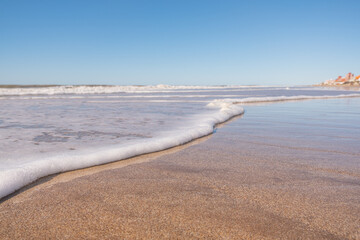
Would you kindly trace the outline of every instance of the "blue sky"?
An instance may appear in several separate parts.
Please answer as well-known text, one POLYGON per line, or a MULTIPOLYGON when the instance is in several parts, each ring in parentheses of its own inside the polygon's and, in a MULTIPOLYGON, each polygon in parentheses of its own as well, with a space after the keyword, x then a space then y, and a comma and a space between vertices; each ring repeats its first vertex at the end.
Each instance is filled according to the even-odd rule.
POLYGON ((350 71, 360 75, 360 0, 314 0, 310 1, 268 0, 227 1, 181 0, 154 1, 146 0, 82 0, 40 1, 0 0, 0 84, 109 84, 130 85, 134 84, 213 85, 224 84, 291 85, 312 84, 342 75, 350 71))

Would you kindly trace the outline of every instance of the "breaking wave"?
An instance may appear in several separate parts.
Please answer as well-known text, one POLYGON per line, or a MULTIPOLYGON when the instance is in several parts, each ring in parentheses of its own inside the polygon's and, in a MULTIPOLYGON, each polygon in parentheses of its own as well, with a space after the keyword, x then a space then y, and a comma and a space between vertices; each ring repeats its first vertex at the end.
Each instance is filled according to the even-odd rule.
MULTIPOLYGON (((0 86, 0 96, 8 96, 31 95, 49 95, 72 94, 100 94, 123 93, 143 93, 162 92, 178 90, 184 90, 185 92, 193 90, 209 90, 238 88, 247 88, 250 86, 174 86, 170 85, 140 86, 99 86, 83 85, 75 86, 70 85, 66 86, 26 87, 15 87, 17 86, 8 87, 0 86)), ((251 88, 259 88, 265 86, 251 86, 251 88)))

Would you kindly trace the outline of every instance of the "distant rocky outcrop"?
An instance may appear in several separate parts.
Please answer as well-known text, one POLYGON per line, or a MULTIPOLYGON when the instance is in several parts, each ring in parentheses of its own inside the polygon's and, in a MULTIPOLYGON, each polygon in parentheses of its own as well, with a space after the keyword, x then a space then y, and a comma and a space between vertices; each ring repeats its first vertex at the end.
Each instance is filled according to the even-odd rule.
POLYGON ((349 73, 345 75, 345 77, 340 76, 336 79, 335 80, 331 79, 324 82, 319 85, 327 86, 331 86, 346 85, 355 85, 359 86, 360 84, 360 75, 356 76, 352 73, 349 73))

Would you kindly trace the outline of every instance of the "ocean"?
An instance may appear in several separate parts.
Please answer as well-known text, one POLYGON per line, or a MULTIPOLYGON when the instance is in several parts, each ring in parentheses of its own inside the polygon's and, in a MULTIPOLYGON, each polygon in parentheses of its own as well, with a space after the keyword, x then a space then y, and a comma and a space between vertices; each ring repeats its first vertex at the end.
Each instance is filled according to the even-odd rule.
MULTIPOLYGON (((267 111, 267 106, 273 103, 309 100, 309 104, 315 103, 313 113, 309 118, 316 116, 324 110, 331 112, 333 99, 357 99, 350 102, 346 114, 336 111, 330 118, 336 117, 337 124, 344 124, 352 113, 351 109, 358 108, 359 90, 344 90, 332 88, 263 86, 176 86, 158 85, 156 86, 61 86, 0 88, 0 198, 8 195, 28 184, 42 177, 56 173, 103 164, 173 147, 213 133, 217 124, 224 122, 238 115, 246 114, 247 108, 261 109, 259 118, 263 124, 271 124, 271 118, 280 115, 276 112, 267 111), (319 105, 314 99, 323 99, 319 105)), ((330 144, 340 151, 352 151, 345 143, 339 144, 333 139, 330 144)), ((356 138, 356 132, 347 129, 346 138, 356 138)), ((270 133, 259 131, 261 125, 256 127, 260 139, 270 133)), ((300 128, 308 123, 304 121, 297 123, 299 128, 291 127, 290 132, 300 128)), ((340 133, 336 127, 328 133, 334 137, 340 133)), ((252 127, 244 124, 244 132, 249 131, 252 127)), ((286 126, 286 113, 281 113, 284 119, 284 126, 286 126)))

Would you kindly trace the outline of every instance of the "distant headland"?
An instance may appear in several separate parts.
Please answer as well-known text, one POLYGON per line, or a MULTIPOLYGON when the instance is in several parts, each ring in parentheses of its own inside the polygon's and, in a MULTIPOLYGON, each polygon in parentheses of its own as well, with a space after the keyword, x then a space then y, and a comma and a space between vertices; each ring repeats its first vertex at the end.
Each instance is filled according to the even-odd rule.
POLYGON ((352 73, 349 73, 344 76, 346 77, 339 76, 337 79, 333 80, 334 79, 327 80, 323 82, 320 84, 318 85, 325 86, 332 86, 347 85, 345 86, 351 85, 360 86, 360 75, 356 76, 352 73))

